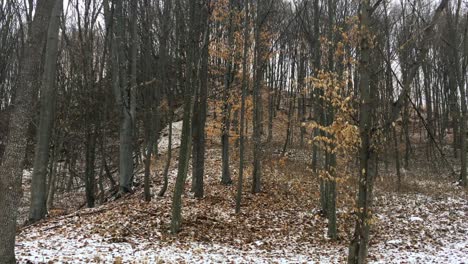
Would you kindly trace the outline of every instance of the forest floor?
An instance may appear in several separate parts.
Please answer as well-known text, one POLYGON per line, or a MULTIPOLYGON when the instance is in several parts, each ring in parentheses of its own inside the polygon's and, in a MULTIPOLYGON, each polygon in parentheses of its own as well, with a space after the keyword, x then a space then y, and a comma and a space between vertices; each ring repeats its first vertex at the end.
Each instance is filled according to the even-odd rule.
MULTIPOLYGON (((286 159, 274 154, 264 161, 263 193, 254 195, 250 194, 250 171, 247 167, 241 211, 239 215, 234 214, 236 185, 226 186, 220 184, 221 154, 218 146, 207 149, 206 162, 205 198, 194 199, 189 190, 191 178, 187 178, 186 191, 183 197, 183 224, 181 232, 175 237, 169 233, 172 193, 177 171, 177 156, 173 159, 169 175, 170 179, 168 191, 164 197, 153 197, 152 202, 144 202, 142 187, 137 187, 134 193, 91 209, 81 209, 68 214, 54 216, 31 226, 22 227, 18 233, 16 248, 17 259, 21 263, 340 263, 345 262, 349 240, 353 229, 353 214, 354 188, 351 183, 340 184, 338 194, 338 211, 339 240, 331 241, 326 237, 327 221, 320 215, 318 178, 311 173, 305 160, 309 160, 308 151, 291 151, 286 159)), ((467 192, 452 183, 448 175, 435 172, 424 165, 417 166, 418 160, 413 170, 403 172, 403 189, 397 192, 394 186, 395 173, 381 171, 380 177, 376 179, 374 201, 375 218, 372 225, 369 255, 370 263, 468 263, 468 211, 467 192)), ((153 178, 153 193, 157 193, 161 185, 161 178, 153 178)), ((165 158, 163 154, 157 161, 157 168, 163 168, 165 158)), ((237 168, 237 157, 233 155, 231 168, 237 168)), ((237 169, 232 169, 233 182, 237 182, 237 169)), ((142 175, 137 175, 137 181, 141 179, 142 175)))

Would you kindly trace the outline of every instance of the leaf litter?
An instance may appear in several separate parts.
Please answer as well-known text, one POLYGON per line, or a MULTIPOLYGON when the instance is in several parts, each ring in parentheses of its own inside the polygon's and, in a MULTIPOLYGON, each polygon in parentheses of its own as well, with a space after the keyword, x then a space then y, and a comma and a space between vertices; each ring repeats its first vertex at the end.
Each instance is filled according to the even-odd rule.
MULTIPOLYGON (((207 149, 206 161, 205 198, 196 200, 189 191, 191 181, 190 172, 183 197, 183 223, 181 232, 176 236, 169 233, 172 191, 177 173, 177 162, 172 162, 169 178, 169 188, 165 197, 154 197, 149 203, 143 201, 143 191, 140 187, 132 194, 115 201, 111 201, 92 209, 82 209, 70 214, 51 217, 37 224, 20 228, 17 238, 16 251, 18 263, 342 263, 346 261, 350 234, 353 230, 352 212, 354 192, 347 186, 340 186, 337 208, 339 240, 333 242, 326 237, 327 221, 321 214, 319 204, 318 179, 307 172, 303 161, 295 161, 293 156, 288 161, 290 168, 271 161, 264 166, 263 192, 255 195, 250 193, 250 177, 245 178, 241 214, 234 214, 236 187, 220 184, 220 149, 207 149), (291 168, 305 170, 296 173, 291 168)), ((404 192, 400 193, 385 190, 377 185, 374 206, 375 221, 372 226, 369 253, 369 263, 468 263, 468 207, 466 191, 460 189, 442 194, 404 192)), ((153 182, 152 192, 157 193, 162 181, 159 176, 153 182)), ((441 184, 426 180, 416 182, 426 189, 428 185, 441 184)), ((237 181, 237 170, 232 170, 233 182, 237 181)), ((233 162, 232 168, 238 166, 233 162)))

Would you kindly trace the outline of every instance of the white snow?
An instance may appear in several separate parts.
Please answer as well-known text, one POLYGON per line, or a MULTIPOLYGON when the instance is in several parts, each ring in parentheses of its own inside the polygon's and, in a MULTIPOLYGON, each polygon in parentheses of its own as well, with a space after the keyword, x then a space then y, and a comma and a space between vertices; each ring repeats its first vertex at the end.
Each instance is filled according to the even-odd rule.
POLYGON ((419 249, 402 250, 398 248, 388 249, 389 248, 382 249, 381 255, 379 256, 380 260, 370 262, 372 263, 381 264, 388 263, 458 263, 466 263, 468 260, 468 245, 466 241, 467 240, 454 243, 445 244, 441 246, 429 245, 419 249))
POLYGON ((30 180, 32 176, 33 171, 32 167, 31 169, 24 169, 23 172, 23 180, 30 180))
MULTIPOLYGON (((276 263, 296 263, 313 262, 313 258, 309 255, 300 254, 293 252, 286 252, 282 250, 267 251, 255 249, 249 250, 239 250, 228 246, 213 244, 206 244, 197 242, 186 244, 177 243, 169 244, 163 244, 157 241, 153 242, 146 242, 136 241, 120 243, 109 243, 97 235, 88 237, 84 235, 79 235, 75 237, 54 235, 38 239, 34 239, 17 243, 16 250, 19 263, 26 263, 29 261, 33 263, 40 263, 52 261, 55 263, 109 263, 119 260, 125 263, 205 263, 270 263, 273 261, 276 263)), ((324 260, 327 258, 320 258, 324 260)))
MULTIPOLYGON (((182 131, 182 127, 183 121, 179 121, 177 122, 173 122, 172 125, 172 136, 171 149, 174 149, 179 147, 180 146, 180 142, 182 131)), ((160 136, 158 143, 158 151, 161 153, 165 153, 168 151, 169 135, 169 125, 168 125, 161 131, 160 136)))
POLYGON ((387 244, 400 244, 403 242, 399 239, 393 239, 395 240, 391 240, 387 241, 387 244))
POLYGON ((423 219, 419 217, 413 216, 411 218, 410 216, 410 221, 414 222, 415 221, 423 221, 423 219))
MULTIPOLYGON (((108 238, 89 231, 93 229, 92 224, 79 223, 84 220, 77 215, 66 217, 41 225, 24 229, 18 236, 16 251, 19 263, 46 263, 50 261, 54 263, 195 263, 342 263, 346 259, 347 245, 328 242, 318 244, 298 243, 293 237, 285 238, 284 247, 267 250, 259 248, 269 243, 268 239, 256 240, 242 249, 223 244, 196 242, 181 242, 161 241, 160 237, 130 238, 124 242, 112 242, 108 238)), ((371 243, 369 250, 369 263, 381 264, 386 263, 468 263, 468 223, 463 216, 468 208, 467 202, 461 198, 445 199, 433 199, 427 196, 417 195, 412 197, 413 201, 406 209, 415 214, 405 219, 400 217, 401 209, 401 201, 409 201, 407 196, 392 196, 379 200, 388 202, 379 213, 379 223, 375 226, 383 231, 372 230, 378 243, 371 243)))

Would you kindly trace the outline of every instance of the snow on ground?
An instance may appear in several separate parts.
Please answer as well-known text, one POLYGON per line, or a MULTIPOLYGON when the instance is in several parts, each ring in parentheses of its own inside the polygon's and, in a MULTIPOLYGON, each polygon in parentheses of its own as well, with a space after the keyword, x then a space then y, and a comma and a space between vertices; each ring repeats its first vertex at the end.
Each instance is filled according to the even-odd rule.
MULTIPOLYGON (((172 149, 178 148, 180 145, 180 141, 182 133, 182 127, 183 121, 172 122, 172 141, 171 143, 172 149)), ((167 152, 168 148, 169 139, 168 134, 169 136, 169 125, 162 130, 160 134, 160 138, 158 142, 158 152, 163 153, 167 152)))
MULTIPOLYGON (((142 203, 142 189, 134 194, 92 209, 83 209, 68 215, 48 218, 43 222, 22 228, 17 237, 16 252, 19 263, 345 263, 349 236, 352 232, 349 208, 337 208, 340 240, 333 242, 326 239, 326 219, 320 216, 317 207, 317 192, 310 192, 318 185, 310 177, 298 178, 298 184, 285 191, 276 168, 265 167, 265 177, 273 177, 265 180, 265 192, 257 195, 248 194, 248 185, 244 186, 242 214, 238 217, 233 212, 235 188, 219 185, 220 149, 207 149, 205 199, 193 199, 189 192, 184 194, 183 229, 176 238, 168 233, 172 189, 177 172, 177 163, 173 161, 170 169, 168 194, 164 197, 155 197, 151 203, 142 203)), ((416 180, 412 184, 424 189, 424 193, 397 193, 385 191, 377 184, 374 206, 376 218, 372 227, 369 254, 369 263, 468 263, 468 205, 466 192, 448 183, 416 180), (453 190, 448 193, 443 188, 453 190)), ((173 126, 173 148, 179 147, 182 122, 175 122, 173 126)), ((162 154, 167 150, 167 127, 162 133, 158 148, 162 154)), ((161 184, 154 184, 151 193, 158 193, 161 184)), ((30 172, 25 171, 25 183, 30 183, 30 172)), ((187 179, 187 189, 191 182, 187 179)))
MULTIPOLYGON (((84 215, 100 211, 99 208, 82 210, 83 217, 78 213, 23 229, 19 234, 16 249, 18 259, 20 263, 49 263, 112 263, 267 263, 342 263, 347 253, 347 242, 339 243, 326 242, 315 244, 308 242, 300 243, 284 240, 283 246, 273 245, 268 249, 263 249, 262 245, 268 241, 268 236, 252 242, 241 249, 230 245, 213 242, 165 240, 157 236, 130 238, 123 241, 115 241, 92 231, 95 227, 84 215)), ((468 263, 468 223, 466 215, 468 211, 467 201, 462 197, 435 198, 423 195, 409 194, 404 195, 386 194, 376 197, 376 204, 379 208, 377 214, 377 222, 374 227, 369 254, 370 263, 468 263)))
POLYGON ((393 248, 378 247, 374 250, 380 250, 382 258, 372 263, 384 264, 391 263, 466 263, 468 260, 468 245, 466 241, 461 241, 458 243, 450 243, 442 246, 432 245, 428 245, 421 249, 415 250, 403 250, 397 247, 393 248))
POLYGON ((242 251, 231 247, 214 244, 192 243, 187 244, 177 243, 169 245, 162 245, 158 243, 140 242, 136 241, 132 243, 113 243, 103 242, 99 236, 94 236, 87 238, 80 236, 73 238, 54 236, 32 241, 26 241, 17 245, 17 251, 26 248, 32 249, 26 254, 19 257, 20 263, 29 261, 33 263, 47 262, 60 263, 70 262, 75 263, 118 263, 119 260, 125 263, 224 263, 301 263, 319 261, 334 261, 333 258, 312 258, 311 256, 278 250, 267 252, 263 250, 254 249, 246 251, 242 251))
POLYGON ((25 205, 24 206, 20 206, 18 210, 18 223, 20 224, 24 223, 27 219, 27 218, 29 211, 30 200, 31 192, 31 188, 30 188, 32 177, 32 173, 33 173, 32 169, 26 170, 26 168, 23 172, 22 180, 23 184, 23 194, 21 198, 21 205, 25 205))
POLYGON ((380 211, 377 215, 376 233, 372 240, 377 244, 371 245, 370 254, 374 255, 375 263, 468 263, 468 220, 467 216, 468 210, 468 203, 463 192, 461 197, 449 195, 442 197, 435 197, 419 194, 387 194, 377 198, 376 204, 380 211))

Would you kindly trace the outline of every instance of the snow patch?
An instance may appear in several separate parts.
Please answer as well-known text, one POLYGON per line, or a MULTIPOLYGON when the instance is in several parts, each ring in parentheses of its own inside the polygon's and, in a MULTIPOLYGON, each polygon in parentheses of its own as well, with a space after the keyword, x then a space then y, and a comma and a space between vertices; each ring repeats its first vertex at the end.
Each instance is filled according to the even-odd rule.
POLYGON ((410 221, 415 222, 421 222, 424 220, 422 218, 414 216, 411 216, 410 219, 410 221))
MULTIPOLYGON (((171 149, 174 149, 180 147, 180 144, 182 132, 182 127, 183 121, 172 122, 172 136, 171 149)), ((160 137, 158 143, 158 149, 159 153, 165 153, 168 151, 169 135, 169 126, 168 124, 160 133, 160 137)))

